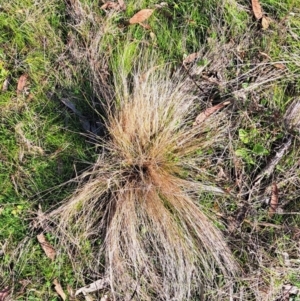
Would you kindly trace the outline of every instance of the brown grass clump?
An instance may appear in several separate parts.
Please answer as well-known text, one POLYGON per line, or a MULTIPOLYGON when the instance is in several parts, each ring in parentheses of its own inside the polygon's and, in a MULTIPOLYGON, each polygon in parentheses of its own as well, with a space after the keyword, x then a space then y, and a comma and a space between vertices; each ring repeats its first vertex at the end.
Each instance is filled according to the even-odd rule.
POLYGON ((214 124, 192 127, 195 111, 195 101, 197 97, 186 92, 184 79, 171 78, 156 70, 146 78, 136 74, 130 87, 124 75, 119 77, 124 86, 116 94, 117 108, 107 110, 108 119, 106 125, 109 136, 102 140, 98 137, 99 145, 103 150, 96 163, 87 171, 78 177, 79 185, 75 193, 57 209, 48 215, 51 221, 55 221, 60 233, 68 233, 68 241, 80 248, 86 241, 90 241, 94 259, 91 265, 94 269, 103 270, 103 277, 108 277, 110 289, 115 300, 188 300, 201 295, 220 281, 226 285, 237 272, 237 267, 221 233, 201 209, 201 205, 197 201, 197 197, 206 186, 193 180, 193 174, 197 169, 195 152, 210 146, 213 141, 212 135, 216 135, 214 124))

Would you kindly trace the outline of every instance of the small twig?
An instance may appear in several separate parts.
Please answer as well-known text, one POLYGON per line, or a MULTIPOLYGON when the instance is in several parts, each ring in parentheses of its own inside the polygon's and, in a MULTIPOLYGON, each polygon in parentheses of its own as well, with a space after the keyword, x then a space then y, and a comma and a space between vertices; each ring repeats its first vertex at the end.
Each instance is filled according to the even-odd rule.
MULTIPOLYGON (((263 179, 268 179, 273 173, 277 165, 286 153, 287 153, 291 146, 294 138, 293 136, 289 135, 286 142, 279 148, 279 150, 263 170, 255 177, 253 186, 252 184, 251 186, 252 188, 249 193, 248 198, 249 202, 254 196, 254 198, 258 197, 260 198, 266 194, 266 193, 269 189, 269 187, 265 188, 263 193, 261 194, 260 192, 262 187, 261 183, 263 179)), ((265 200, 264 196, 260 201, 265 200)))
POLYGON ((101 290, 105 288, 108 283, 108 277, 104 277, 106 278, 100 279, 98 280, 93 282, 86 286, 79 289, 75 292, 75 296, 76 296, 81 293, 84 295, 87 295, 85 294, 101 290))
POLYGON ((282 225, 278 225, 270 223, 264 222, 252 222, 247 219, 244 219, 243 222, 245 222, 249 224, 254 227, 261 226, 266 227, 270 227, 278 229, 282 229, 283 227, 282 225))
POLYGON ((183 65, 182 65, 185 70, 187 74, 194 84, 200 91, 204 93, 204 90, 199 86, 190 73, 190 71, 186 66, 184 63, 183 65))
POLYGON ((300 215, 300 212, 278 212, 275 214, 280 215, 300 215))
POLYGON ((272 173, 279 162, 285 154, 289 149, 292 143, 293 137, 291 136, 289 136, 288 140, 282 145, 280 149, 269 163, 255 178, 253 188, 258 188, 261 182, 264 178, 269 178, 272 173))

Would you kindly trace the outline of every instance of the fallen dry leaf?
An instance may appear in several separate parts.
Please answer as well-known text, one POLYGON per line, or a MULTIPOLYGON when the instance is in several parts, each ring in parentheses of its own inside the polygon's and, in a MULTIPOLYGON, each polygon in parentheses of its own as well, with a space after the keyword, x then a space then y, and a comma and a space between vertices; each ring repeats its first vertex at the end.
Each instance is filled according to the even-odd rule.
POLYGON ((120 9, 120 7, 119 3, 113 2, 108 1, 108 2, 105 3, 99 8, 104 9, 116 9, 116 10, 120 9))
POLYGON ((2 87, 2 91, 4 92, 8 90, 9 82, 9 80, 10 79, 6 78, 3 83, 2 87))
POLYGON ((269 210, 268 214, 271 218, 277 210, 278 206, 278 188, 276 183, 273 183, 272 187, 272 191, 269 210))
POLYGON ((126 9, 126 5, 124 1, 122 0, 118 0, 119 5, 121 10, 125 11, 126 9))
POLYGON ((54 288, 58 295, 65 301, 67 299, 66 295, 63 290, 60 283, 59 283, 57 279, 54 279, 53 283, 55 287, 54 288))
POLYGON ((261 5, 260 6, 259 0, 251 0, 252 4, 252 8, 254 15, 257 20, 261 19, 263 16, 261 5))
POLYGON ((267 58, 268 59, 272 60, 272 58, 267 54, 263 52, 259 52, 260 55, 267 58))
POLYGON ((2 290, 0 290, 0 301, 5 301, 5 299, 9 294, 10 290, 9 287, 6 287, 2 290))
POLYGON ((20 94, 24 89, 26 85, 28 76, 27 74, 23 74, 25 75, 21 75, 18 81, 17 88, 17 94, 20 94))
POLYGON ((226 102, 218 104, 212 107, 208 108, 202 112, 197 116, 195 121, 193 125, 198 125, 203 122, 211 115, 215 112, 219 110, 229 104, 230 104, 230 101, 226 101, 226 102))
POLYGON ((200 56, 200 52, 195 52, 197 53, 193 53, 189 55, 183 60, 183 64, 187 64, 192 63, 200 56))
POLYGON ((278 69, 283 69, 281 70, 286 69, 286 66, 284 64, 278 63, 274 63, 276 64, 272 65, 278 69))
POLYGON ((45 253, 47 257, 51 259, 52 260, 54 260, 56 255, 56 252, 52 245, 47 241, 43 233, 42 233, 38 235, 37 234, 37 239, 45 253))
POLYGON ((135 24, 140 23, 146 20, 151 16, 154 11, 154 9, 143 9, 130 18, 129 23, 130 24, 135 24))
POLYGON ((266 17, 262 17, 261 23, 263 31, 264 30, 265 30, 269 28, 270 22, 268 18, 266 17))

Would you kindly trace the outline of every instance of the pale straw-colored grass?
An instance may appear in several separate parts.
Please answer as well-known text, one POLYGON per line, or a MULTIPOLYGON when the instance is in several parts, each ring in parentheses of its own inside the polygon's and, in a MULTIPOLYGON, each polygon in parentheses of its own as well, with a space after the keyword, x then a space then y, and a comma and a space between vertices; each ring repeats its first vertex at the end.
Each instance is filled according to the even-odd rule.
POLYGON ((201 205, 197 202, 204 186, 193 179, 194 168, 197 169, 195 152, 200 149, 205 150, 217 139, 218 132, 215 121, 198 126, 192 126, 198 96, 186 93, 185 80, 179 76, 168 77, 168 72, 156 70, 142 77, 141 72, 135 74, 131 88, 122 73, 116 81, 123 85, 116 94, 116 105, 114 109, 108 109, 106 126, 109 134, 105 139, 97 138, 103 150, 97 161, 90 169, 76 179, 80 185, 71 197, 63 202, 59 208, 49 214, 49 219, 57 225, 58 233, 69 233, 62 236, 79 248, 85 240, 91 241, 95 266, 103 264, 103 277, 109 278, 109 289, 116 300, 130 300, 133 295, 133 300, 187 300, 200 296, 209 288, 215 287, 217 282, 230 283, 238 268, 221 233, 201 209, 201 205))

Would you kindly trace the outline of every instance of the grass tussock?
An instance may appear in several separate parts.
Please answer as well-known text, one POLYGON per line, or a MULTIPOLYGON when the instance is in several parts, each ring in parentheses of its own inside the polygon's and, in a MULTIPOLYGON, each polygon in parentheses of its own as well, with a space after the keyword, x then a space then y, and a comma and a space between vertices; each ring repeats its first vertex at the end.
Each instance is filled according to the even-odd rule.
POLYGON ((69 232, 68 238, 78 246, 85 240, 103 242, 100 246, 94 247, 93 254, 98 261, 97 265, 104 263, 104 276, 109 278, 110 290, 116 299, 129 300, 132 294, 143 300, 172 300, 187 300, 193 295, 200 295, 205 287, 211 287, 216 285, 217 276, 221 276, 226 284, 238 269, 221 233, 201 209, 201 204, 197 204, 197 196, 204 186, 193 180, 192 174, 197 167, 194 154, 200 148, 204 149, 212 143, 212 139, 207 143, 206 135, 214 130, 214 125, 193 128, 191 116, 195 109, 195 96, 183 92, 184 80, 174 78, 169 81, 163 72, 153 72, 145 79, 138 74, 134 76, 133 85, 130 90, 125 78, 121 78, 124 84, 121 94, 117 94, 118 102, 117 108, 107 110, 108 119, 106 124, 109 137, 98 143, 104 149, 97 161, 90 169, 78 177, 79 185, 75 193, 56 210, 49 214, 50 220, 56 222, 61 233, 69 232))
POLYGON ((103 280, 108 285, 92 295, 99 301, 106 293, 110 300, 270 300, 298 300, 300 283, 299 272, 299 197, 300 193, 299 108, 299 5, 294 1, 260 1, 264 16, 270 24, 264 29, 261 19, 256 21, 250 1, 207 1, 203 3, 187 0, 159 5, 151 1, 125 1, 126 9, 100 9, 104 1, 82 0, 58 1, 14 0, 0 6, 0 75, 0 181, 0 288, 9 287, 11 300, 55 300, 59 298, 52 284, 58 280, 69 300, 82 300, 83 296, 73 296, 79 287, 103 280), (128 20, 141 9, 156 9, 144 25, 129 25, 128 20), (57 253, 55 259, 50 261, 36 238, 42 231, 57 253), (227 105, 197 126, 192 126, 198 114, 207 112, 225 101, 227 105), (22 77, 26 77, 26 84, 20 93, 17 86, 22 77), (78 133, 82 131, 96 144, 87 143, 78 133), (279 201, 270 215, 271 197, 279 201), (225 241, 227 241, 238 264, 232 258, 225 241), (71 185, 62 184, 76 175, 71 185), (31 222, 33 213, 38 221, 31 222), (218 183, 211 187, 206 183, 218 183))

